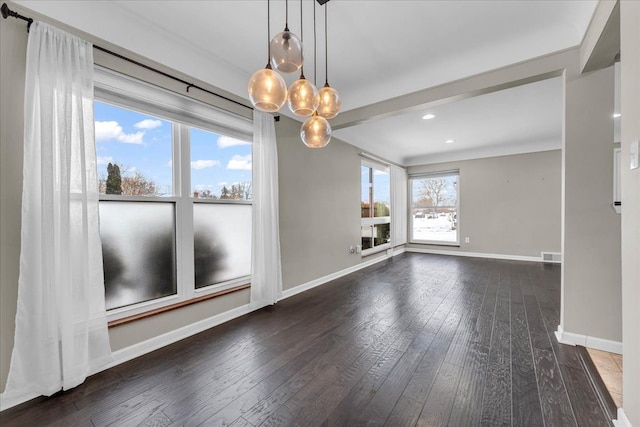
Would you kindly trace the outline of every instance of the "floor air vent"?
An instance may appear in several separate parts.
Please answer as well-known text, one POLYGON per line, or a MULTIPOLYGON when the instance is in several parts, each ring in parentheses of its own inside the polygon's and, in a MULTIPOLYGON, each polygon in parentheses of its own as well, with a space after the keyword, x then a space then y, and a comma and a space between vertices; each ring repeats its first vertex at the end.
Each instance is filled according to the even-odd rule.
POLYGON ((542 252, 542 258, 543 262, 556 263, 560 263, 562 262, 562 258, 561 253, 542 252))

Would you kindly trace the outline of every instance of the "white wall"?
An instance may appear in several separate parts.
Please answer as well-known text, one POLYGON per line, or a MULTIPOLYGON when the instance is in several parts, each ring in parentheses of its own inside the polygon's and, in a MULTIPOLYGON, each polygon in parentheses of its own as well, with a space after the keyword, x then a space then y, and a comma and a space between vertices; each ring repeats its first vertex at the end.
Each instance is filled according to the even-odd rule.
POLYGON ((565 98, 564 179, 564 232, 563 251, 564 255, 562 276, 563 286, 563 315, 562 326, 565 332, 617 342, 622 341, 621 292, 620 218, 612 207, 614 130, 613 125, 614 90, 614 67, 609 67, 603 70, 566 78, 565 98))
POLYGON ((622 290, 623 334, 624 351, 623 358, 623 407, 632 425, 640 427, 640 169, 630 170, 629 166, 631 142, 640 140, 640 2, 622 1, 620 14, 621 18, 621 42, 622 144, 622 290))
POLYGON ((460 247, 412 244, 408 247, 470 252, 483 254, 540 257, 542 251, 560 252, 561 196, 561 150, 550 151, 417 166, 408 168, 409 174, 456 169, 460 171, 459 197, 460 201, 459 223, 460 247), (465 237, 469 237, 471 243, 465 243, 465 237))

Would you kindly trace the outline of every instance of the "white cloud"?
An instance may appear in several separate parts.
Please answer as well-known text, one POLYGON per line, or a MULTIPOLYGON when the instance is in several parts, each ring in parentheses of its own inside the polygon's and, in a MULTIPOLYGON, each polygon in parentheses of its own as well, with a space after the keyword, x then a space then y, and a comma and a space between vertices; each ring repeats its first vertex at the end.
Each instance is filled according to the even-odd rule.
POLYGON ((103 141, 113 139, 117 139, 118 135, 123 133, 122 127, 115 121, 107 121, 103 122, 97 121, 95 123, 95 136, 97 141, 103 141))
POLYGON ((166 164, 167 167, 172 167, 172 160, 169 160, 166 164))
POLYGON ((134 144, 143 144, 144 131, 140 131, 133 134, 125 134, 123 133, 122 135, 118 136, 118 141, 125 143, 134 144))
POLYGON ((111 156, 103 157, 98 156, 97 159, 97 164, 100 165, 105 165, 109 163, 113 162, 113 158, 111 156))
POLYGON ((220 166, 220 161, 216 160, 197 160, 191 162, 191 167, 194 169, 199 170, 216 166, 220 166))
POLYGON ((234 170, 251 170, 252 166, 252 162, 251 155, 244 156, 238 155, 234 155, 229 161, 227 165, 227 169, 234 170))
POLYGON ((135 127, 139 129, 153 129, 162 126, 162 120, 146 119, 134 124, 135 127))
POLYGON ((144 131, 140 131, 130 134, 125 133, 117 121, 95 121, 95 133, 96 141, 103 141, 116 140, 124 143, 139 144, 143 144, 144 131))
POLYGON ((219 148, 226 148, 241 145, 250 145, 251 143, 247 141, 244 141, 233 138, 226 136, 222 136, 218 138, 217 144, 219 148))
POLYGON ((218 186, 223 187, 227 185, 229 183, 225 181, 221 182, 218 182, 218 184, 217 182, 218 186))

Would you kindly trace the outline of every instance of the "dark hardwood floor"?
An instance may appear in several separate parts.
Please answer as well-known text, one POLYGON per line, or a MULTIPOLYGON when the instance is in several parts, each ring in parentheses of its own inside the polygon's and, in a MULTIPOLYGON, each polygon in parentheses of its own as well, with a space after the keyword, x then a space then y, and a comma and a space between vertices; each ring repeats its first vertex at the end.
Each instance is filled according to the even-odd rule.
POLYGON ((83 385, 50 398, 41 398, 0 413, 1 426, 171 426, 212 425, 253 426, 376 425, 399 426, 472 426, 476 425, 559 426, 611 426, 600 405, 575 347, 558 344, 553 333, 559 323, 560 265, 416 254, 403 254, 197 335, 91 377, 83 385))

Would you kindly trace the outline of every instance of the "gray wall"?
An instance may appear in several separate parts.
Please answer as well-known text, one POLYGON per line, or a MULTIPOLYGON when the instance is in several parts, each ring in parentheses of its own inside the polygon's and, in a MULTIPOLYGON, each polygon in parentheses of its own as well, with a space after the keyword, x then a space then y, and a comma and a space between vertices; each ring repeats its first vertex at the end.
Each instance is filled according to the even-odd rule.
POLYGON ((622 1, 621 6, 621 46, 622 140, 622 285, 623 337, 624 348, 623 363, 623 406, 632 425, 640 427, 640 267, 640 169, 630 170, 628 166, 631 142, 640 140, 640 2, 622 1))
POLYGON ((333 137, 327 147, 320 149, 309 149, 302 143, 299 135, 300 123, 283 116, 276 126, 278 144, 281 249, 282 253, 283 286, 285 290, 355 265, 361 262, 361 255, 349 253, 349 246, 360 244, 360 157, 356 148, 333 137))
POLYGON ((412 244, 408 247, 495 254, 538 257, 542 251, 560 252, 561 226, 561 150, 487 158, 410 167, 409 174, 454 169, 460 169, 459 195, 460 199, 459 226, 460 247, 412 244), (464 243, 464 237, 469 237, 470 243, 464 243))
POLYGON ((20 249, 21 201, 22 183, 23 141, 23 108, 27 34, 23 23, 13 19, 7 20, 1 18, 0 23, 0 99, 0 386, 3 391, 7 376, 10 358, 13 345, 17 295, 18 272, 20 249))
POLYGON ((565 104, 564 173, 565 192, 564 205, 565 218, 564 223, 563 298, 565 302, 562 325, 567 332, 620 342, 622 338, 621 293, 620 216, 612 209, 613 167, 613 141, 614 67, 566 79, 565 104))

